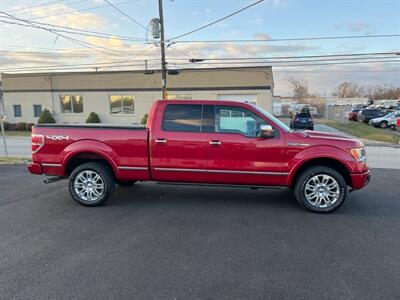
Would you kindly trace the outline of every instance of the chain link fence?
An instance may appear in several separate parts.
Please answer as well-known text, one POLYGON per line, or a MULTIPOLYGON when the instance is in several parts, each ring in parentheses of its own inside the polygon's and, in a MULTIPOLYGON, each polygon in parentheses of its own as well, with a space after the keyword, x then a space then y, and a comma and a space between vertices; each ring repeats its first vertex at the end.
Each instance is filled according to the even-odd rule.
POLYGON ((348 114, 350 107, 346 106, 332 105, 326 105, 325 110, 325 118, 336 122, 344 124, 348 124, 349 121, 348 114))

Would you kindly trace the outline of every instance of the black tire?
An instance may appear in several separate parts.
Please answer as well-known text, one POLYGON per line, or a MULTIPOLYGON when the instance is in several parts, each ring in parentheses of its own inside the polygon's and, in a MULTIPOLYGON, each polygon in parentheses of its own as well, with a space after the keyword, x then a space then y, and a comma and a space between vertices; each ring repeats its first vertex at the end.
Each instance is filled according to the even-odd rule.
POLYGON ((69 181, 69 191, 72 198, 80 204, 87 206, 99 206, 105 203, 109 199, 110 199, 114 191, 115 183, 113 175, 110 169, 106 166, 99 163, 91 162, 90 163, 86 163, 79 166, 72 171, 69 181), (97 190, 93 193, 88 191, 83 187, 79 186, 84 184, 81 178, 89 177, 87 178, 96 178, 93 174, 99 175, 99 177, 95 183, 99 183, 99 187, 102 183, 103 189, 92 188, 97 190), (80 189, 85 192, 80 194, 76 191, 80 189), (96 193, 96 197, 90 198, 96 193), (81 173, 81 175, 77 180, 77 178, 81 173), (87 197, 84 196, 86 192, 87 197), (89 174, 92 174, 90 177, 89 174))
POLYGON ((379 127, 384 129, 388 127, 388 122, 386 121, 382 121, 379 123, 379 127))
POLYGON ((129 187, 135 184, 138 181, 132 180, 120 180, 122 181, 117 181, 117 184, 120 186, 125 187, 129 187))
POLYGON ((294 190, 295 196, 300 205, 310 211, 317 213, 328 213, 332 212, 340 207, 345 201, 347 197, 348 190, 346 182, 342 175, 333 169, 325 166, 316 166, 306 169, 296 181, 294 190), (305 194, 306 184, 318 175, 327 175, 335 180, 338 185, 337 187, 337 191, 339 194, 336 200, 331 204, 325 207, 323 206, 314 205, 307 199, 305 194))

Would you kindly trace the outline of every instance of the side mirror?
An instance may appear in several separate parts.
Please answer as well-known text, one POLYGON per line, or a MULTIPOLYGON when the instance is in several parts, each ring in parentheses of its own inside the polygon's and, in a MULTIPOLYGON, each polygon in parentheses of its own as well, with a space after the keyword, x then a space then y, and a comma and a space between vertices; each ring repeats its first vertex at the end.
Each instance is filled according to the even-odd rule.
POLYGON ((260 137, 265 138, 271 138, 275 137, 275 131, 274 131, 272 126, 270 125, 261 125, 260 128, 260 137))

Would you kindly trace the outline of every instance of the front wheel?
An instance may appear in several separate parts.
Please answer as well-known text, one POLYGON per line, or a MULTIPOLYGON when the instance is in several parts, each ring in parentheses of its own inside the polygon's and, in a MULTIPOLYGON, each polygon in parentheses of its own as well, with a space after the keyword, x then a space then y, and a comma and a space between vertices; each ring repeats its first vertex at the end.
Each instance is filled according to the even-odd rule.
POLYGON ((388 123, 389 122, 384 121, 380 122, 379 127, 382 128, 387 128, 388 127, 388 123))
POLYGON ((329 213, 339 208, 345 201, 347 197, 347 185, 342 175, 333 169, 325 166, 317 166, 307 169, 300 177, 296 183, 294 191, 297 200, 301 206, 313 212, 320 213, 329 213))
POLYGON ((98 206, 104 204, 112 196, 115 185, 114 179, 111 172, 108 167, 98 163, 90 162, 78 166, 71 174, 69 182, 69 191, 73 199, 79 203, 86 206, 98 206))

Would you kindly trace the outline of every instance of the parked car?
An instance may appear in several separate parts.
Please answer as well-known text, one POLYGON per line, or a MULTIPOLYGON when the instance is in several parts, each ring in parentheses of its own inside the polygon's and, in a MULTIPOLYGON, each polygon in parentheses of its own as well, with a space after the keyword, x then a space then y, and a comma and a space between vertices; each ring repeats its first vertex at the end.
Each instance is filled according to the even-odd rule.
POLYGON ((357 121, 358 119, 358 112, 362 109, 360 108, 356 108, 354 109, 353 109, 348 113, 349 121, 357 121))
POLYGON ((398 117, 400 117, 400 111, 394 111, 382 117, 375 118, 370 120, 369 123, 369 125, 371 125, 375 127, 386 128, 390 127, 393 122, 394 124, 398 117))
POLYGON ((101 205, 111 197, 116 183, 120 185, 130 185, 137 181, 155 181, 160 183, 254 187, 285 187, 293 190, 300 205, 314 212, 325 213, 333 211, 341 206, 347 198, 349 188, 355 190, 365 187, 370 179, 370 172, 367 165, 364 145, 359 141, 336 134, 317 132, 292 131, 282 122, 253 104, 235 101, 161 100, 154 103, 149 114, 146 126, 133 125, 77 124, 39 124, 32 128, 32 161, 28 165, 28 170, 34 174, 53 175, 46 182, 69 178, 68 190, 72 198, 82 205, 91 206, 101 205))
POLYGON ((295 129, 303 129, 314 130, 314 121, 312 116, 310 112, 304 109, 300 112, 295 114, 293 118, 290 123, 290 128, 295 129))
POLYGON ((358 116, 358 120, 368 124, 371 119, 382 117, 386 115, 387 113, 387 111, 386 110, 378 109, 365 109, 361 111, 360 112, 358 116))

